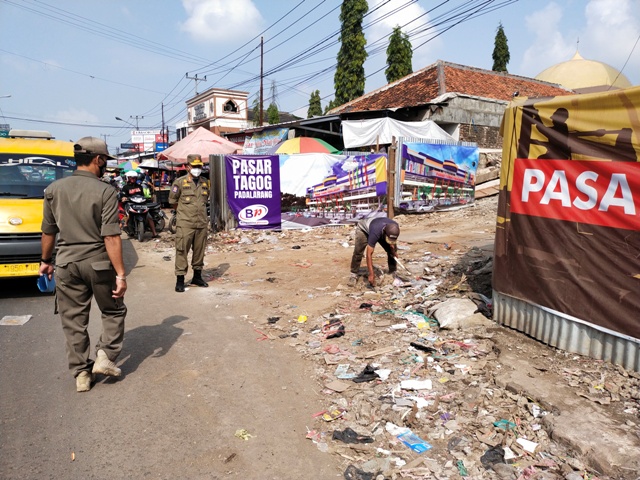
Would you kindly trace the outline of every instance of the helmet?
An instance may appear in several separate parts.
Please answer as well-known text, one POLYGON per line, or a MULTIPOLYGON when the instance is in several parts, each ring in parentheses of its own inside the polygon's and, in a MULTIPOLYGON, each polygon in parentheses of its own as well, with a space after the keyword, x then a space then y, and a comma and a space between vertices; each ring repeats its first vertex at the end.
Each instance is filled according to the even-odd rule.
POLYGON ((132 178, 138 178, 138 173, 134 171, 127 171, 125 174, 125 176, 127 179, 132 178))

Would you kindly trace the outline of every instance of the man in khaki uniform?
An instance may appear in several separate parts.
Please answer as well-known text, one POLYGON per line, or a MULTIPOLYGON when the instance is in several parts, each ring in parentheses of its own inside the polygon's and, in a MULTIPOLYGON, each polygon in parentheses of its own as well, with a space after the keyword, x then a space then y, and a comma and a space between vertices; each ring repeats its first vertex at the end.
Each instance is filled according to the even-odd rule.
POLYGON ((124 333, 124 324, 127 311, 123 298, 127 287, 122 253, 121 234, 118 217, 117 189, 100 180, 106 169, 107 160, 114 157, 110 156, 105 141, 94 137, 83 137, 74 146, 74 153, 77 169, 72 176, 55 181, 45 189, 42 227, 42 257, 39 272, 51 279, 54 273, 53 254, 57 234, 58 238, 58 249, 55 261, 56 295, 66 342, 69 367, 76 379, 77 392, 89 391, 95 374, 121 376, 121 370, 113 363, 121 352, 124 333), (90 359, 90 338, 87 330, 92 297, 94 297, 102 314, 102 333, 96 345, 96 362, 90 359))
POLYGON ((193 250, 191 263, 194 274, 191 284, 203 287, 209 287, 202 277, 202 271, 204 264, 204 256, 209 222, 206 206, 209 199, 209 180, 200 177, 203 165, 200 154, 189 154, 187 158, 187 174, 178 178, 173 182, 169 197, 169 204, 177 211, 176 224, 176 249, 175 272, 177 279, 175 292, 185 292, 185 276, 188 270, 188 256, 189 250, 193 250))

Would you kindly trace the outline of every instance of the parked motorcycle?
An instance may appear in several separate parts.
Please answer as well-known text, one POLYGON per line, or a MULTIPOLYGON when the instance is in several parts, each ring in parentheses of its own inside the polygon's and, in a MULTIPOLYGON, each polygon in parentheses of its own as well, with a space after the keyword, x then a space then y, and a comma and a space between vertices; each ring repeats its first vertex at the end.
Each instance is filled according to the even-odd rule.
POLYGON ((126 199, 127 201, 121 207, 120 214, 121 226, 130 238, 137 238, 139 242, 143 241, 145 231, 151 231, 147 219, 147 214, 150 214, 154 222, 156 233, 163 231, 165 227, 166 215, 158 203, 154 203, 148 202, 144 196, 139 195, 135 195, 126 199))

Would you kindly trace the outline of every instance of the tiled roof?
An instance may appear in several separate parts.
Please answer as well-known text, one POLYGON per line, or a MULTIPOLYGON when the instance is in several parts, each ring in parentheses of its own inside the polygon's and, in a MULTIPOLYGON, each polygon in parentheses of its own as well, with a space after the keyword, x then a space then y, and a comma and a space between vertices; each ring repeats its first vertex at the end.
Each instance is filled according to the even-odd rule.
POLYGON ((511 100, 515 92, 519 92, 519 96, 534 97, 544 97, 573 94, 573 92, 556 85, 534 79, 445 62, 440 60, 430 66, 362 96, 330 111, 330 114, 409 107, 427 104, 437 97, 445 93, 455 93, 506 101, 511 100))

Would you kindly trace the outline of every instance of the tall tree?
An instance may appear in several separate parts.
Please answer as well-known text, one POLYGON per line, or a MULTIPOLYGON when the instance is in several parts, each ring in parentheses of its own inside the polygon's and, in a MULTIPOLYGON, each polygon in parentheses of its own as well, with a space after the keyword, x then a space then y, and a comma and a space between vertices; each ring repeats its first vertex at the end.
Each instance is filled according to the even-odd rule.
POLYGON ((507 66, 510 59, 510 55, 508 45, 508 41, 501 23, 499 23, 494 43, 494 48, 492 56, 493 60, 493 65, 492 70, 495 71, 508 73, 507 66))
POLYGON ((387 67, 385 71, 387 82, 390 83, 412 73, 412 47, 407 34, 401 32, 400 26, 395 26, 389 40, 389 44, 387 50, 387 67))
POLYGON ((367 57, 367 53, 365 49, 366 41, 362 28, 363 18, 368 10, 367 0, 343 0, 340 13, 341 29, 340 37, 341 45, 338 55, 336 72, 334 77, 335 99, 336 107, 363 95, 365 84, 364 63, 367 57))
POLYGON ((329 111, 337 107, 341 105, 335 101, 337 100, 333 99, 326 105, 324 111, 324 115, 327 115, 329 111))
POLYGON ((322 111, 320 94, 319 90, 317 90, 313 92, 312 91, 309 102, 309 106, 307 114, 307 118, 311 118, 315 116, 322 116, 322 111))
POLYGON ((267 116, 267 120, 270 125, 279 123, 279 108, 277 102, 277 91, 276 82, 272 81, 270 90, 271 102, 266 112, 267 116))
POLYGON ((278 107, 275 103, 271 103, 267 109, 266 113, 267 115, 267 120, 270 125, 271 125, 279 123, 279 112, 278 107))
POLYGON ((264 122, 261 122, 259 117, 260 115, 259 95, 258 93, 252 104, 253 122, 254 126, 262 126, 260 125, 264 122))

